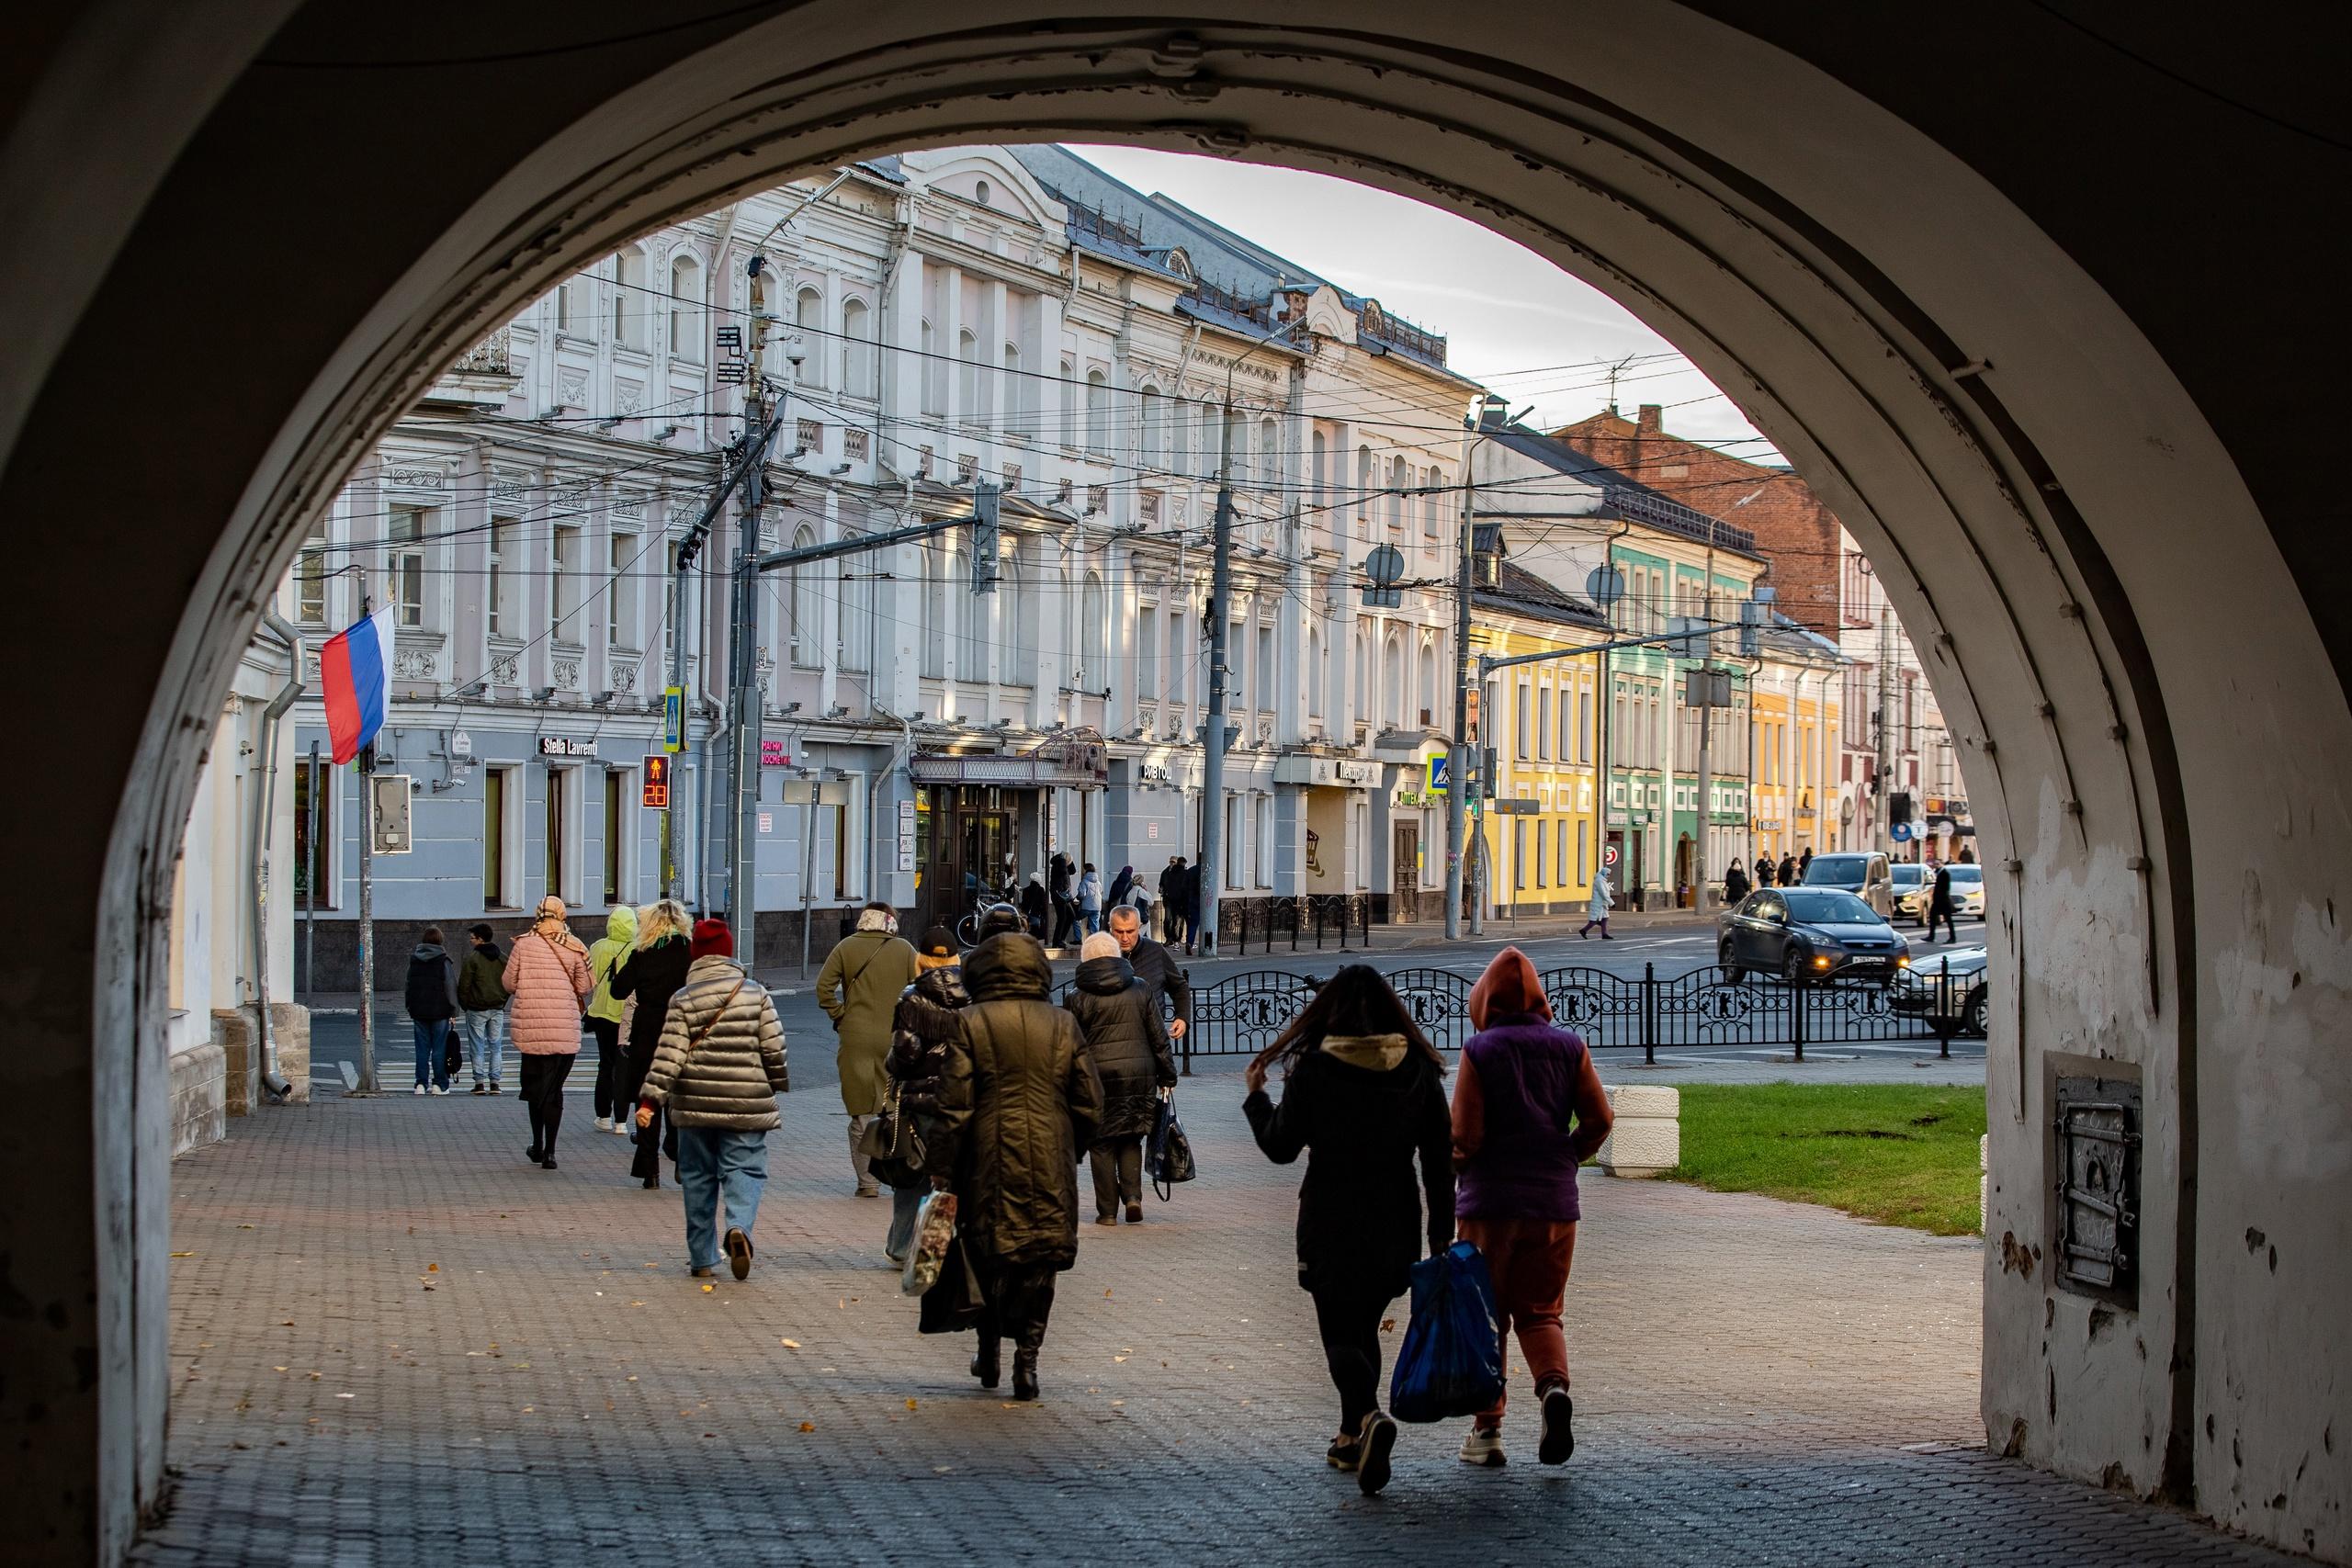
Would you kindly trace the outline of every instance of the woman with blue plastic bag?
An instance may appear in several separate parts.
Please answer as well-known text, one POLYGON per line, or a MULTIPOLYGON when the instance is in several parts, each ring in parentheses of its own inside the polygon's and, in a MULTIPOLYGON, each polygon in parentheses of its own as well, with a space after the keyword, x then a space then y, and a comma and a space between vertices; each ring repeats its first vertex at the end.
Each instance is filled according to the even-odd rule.
POLYGON ((1340 968, 1270 1047, 1249 1064, 1244 1109, 1261 1149, 1284 1165, 1308 1154, 1296 1224, 1300 1282, 1315 1301, 1319 1333, 1341 1405, 1340 1431, 1326 1455, 1332 1467, 1354 1472, 1364 1494, 1377 1493, 1388 1481, 1397 1424, 1379 1407, 1380 1326, 1427 1244, 1431 1255, 1445 1250, 1453 1235, 1453 1177, 1442 1061, 1385 978, 1366 965, 1340 968), (1284 1068, 1283 1096, 1278 1105, 1264 1091, 1270 1067, 1284 1068))
MULTIPOLYGON (((1610 1134, 1611 1112, 1590 1055, 1578 1034, 1553 1024, 1550 1006, 1532 962, 1517 947, 1507 947, 1494 959, 1470 995, 1467 1012, 1476 1033, 1464 1043, 1452 1106, 1453 1158, 1459 1174, 1455 1201, 1462 1235, 1485 1255, 1502 1342, 1515 1330, 1542 1408, 1538 1462, 1560 1464, 1573 1454, 1573 1406, 1562 1314, 1578 1221, 1577 1168, 1610 1134)), ((1476 1416, 1458 1457, 1465 1463, 1496 1467, 1507 1462, 1500 1436, 1505 1400, 1476 1416)))

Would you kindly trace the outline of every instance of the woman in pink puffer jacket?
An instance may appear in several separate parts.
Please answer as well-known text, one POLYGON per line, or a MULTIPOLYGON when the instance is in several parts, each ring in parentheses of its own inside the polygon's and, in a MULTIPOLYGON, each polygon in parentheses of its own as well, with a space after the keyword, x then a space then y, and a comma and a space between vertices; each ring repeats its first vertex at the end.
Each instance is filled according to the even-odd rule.
POLYGON ((526 1157, 549 1170, 558 1168, 554 1155, 564 1084, 581 1049, 584 1002, 594 986, 584 946, 565 924, 566 906, 561 898, 551 895, 540 901, 534 928, 513 943, 502 980, 510 996, 510 1030, 513 1044, 521 1056, 521 1096, 530 1115, 532 1140, 526 1157))

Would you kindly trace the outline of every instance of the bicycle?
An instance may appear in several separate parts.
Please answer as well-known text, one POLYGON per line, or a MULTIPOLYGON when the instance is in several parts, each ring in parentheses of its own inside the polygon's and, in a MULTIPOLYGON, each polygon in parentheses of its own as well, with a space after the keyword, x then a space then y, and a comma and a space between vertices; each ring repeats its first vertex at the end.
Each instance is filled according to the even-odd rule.
POLYGON ((980 921, 992 908, 1002 905, 1017 908, 1014 893, 1009 889, 993 889, 983 884, 975 895, 972 908, 955 923, 953 933, 960 948, 967 951, 978 943, 980 921))

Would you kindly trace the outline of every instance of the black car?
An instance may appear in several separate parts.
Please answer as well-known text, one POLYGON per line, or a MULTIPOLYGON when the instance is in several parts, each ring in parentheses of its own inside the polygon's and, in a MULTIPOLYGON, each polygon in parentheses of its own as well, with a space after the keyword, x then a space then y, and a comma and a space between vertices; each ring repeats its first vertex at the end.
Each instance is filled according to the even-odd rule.
POLYGON ((1759 889, 1719 919, 1719 962, 1736 982, 1748 973, 1773 974, 1791 983, 1849 979, 1888 982, 1910 963, 1907 945, 1886 920, 1854 894, 1832 889, 1800 886, 1759 889))
POLYGON ((1954 947, 1923 959, 1896 980, 1889 1003, 1898 1012, 1919 1015, 1931 1024, 1947 1021, 1957 1032, 1981 1038, 1988 1033, 1987 949, 1980 947, 1954 947))

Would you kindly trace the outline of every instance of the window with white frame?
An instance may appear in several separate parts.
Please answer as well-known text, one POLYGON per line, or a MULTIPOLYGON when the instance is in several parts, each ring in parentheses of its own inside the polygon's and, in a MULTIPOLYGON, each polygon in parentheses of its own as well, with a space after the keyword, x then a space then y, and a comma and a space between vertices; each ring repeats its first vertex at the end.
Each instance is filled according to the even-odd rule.
POLYGON ((1385 724, 1391 729, 1401 728, 1405 711, 1403 703, 1405 669, 1400 637, 1392 633, 1385 642, 1381 675, 1382 691, 1380 710, 1385 724))
POLYGON ((615 259, 616 284, 613 304, 613 334, 616 344, 636 349, 645 349, 648 322, 646 258, 642 250, 633 247, 618 253, 615 259))
POLYGON ((876 355, 874 339, 873 313, 864 299, 851 299, 843 304, 841 351, 842 366, 842 387, 849 395, 868 400, 876 396, 876 355))
POLYGON ((1261 623, 1258 628, 1255 663, 1252 689, 1253 705, 1261 712, 1271 715, 1279 707, 1274 630, 1270 624, 1261 623))
POLYGON ((1112 430, 1110 390, 1104 372, 1091 368, 1087 375, 1085 387, 1087 446, 1092 457, 1106 461, 1111 454, 1112 430))
POLYGON ((1356 456, 1355 498, 1354 514, 1361 525, 1370 519, 1373 504, 1372 498, 1375 490, 1374 456, 1369 445, 1360 445, 1356 456))
POLYGON ((581 629, 577 623, 581 605, 582 567, 582 531, 578 527, 559 525, 552 532, 551 561, 550 634, 552 640, 572 644, 581 640, 581 629))
POLYGON ((798 335, 800 350, 804 356, 797 377, 806 385, 821 388, 828 382, 825 371, 829 356, 825 351, 823 299, 820 290, 812 286, 804 286, 797 290, 795 300, 795 325, 798 335))
POLYGON ((1273 490, 1281 485, 1281 446, 1278 422, 1269 415, 1261 419, 1259 427, 1258 457, 1259 462, 1259 482, 1261 489, 1273 490))
POLYGON ((705 323, 703 290, 703 269, 697 257, 688 253, 679 253, 671 262, 671 301, 669 309, 669 351, 675 359, 693 364, 702 363, 705 323))
POLYGON ((943 418, 947 413, 948 367, 941 356, 935 330, 931 321, 923 320, 920 326, 922 392, 922 410, 925 415, 943 418))
POLYGON ((640 543, 640 536, 633 530, 613 529, 608 536, 608 578, 606 627, 608 647, 619 649, 637 647, 640 543))
POLYGON ((514 602, 521 580, 513 569, 517 558, 514 554, 518 525, 512 518, 493 518, 490 526, 487 549, 486 633, 492 637, 517 636, 521 623, 518 604, 514 602))
POLYGON ((1040 575, 1032 541, 1021 540, 1006 551, 998 596, 1003 599, 1012 613, 1000 617, 999 680, 1005 685, 1033 686, 1035 682, 1036 646, 1038 642, 1040 575))
POLYGON ((1525 761, 1531 757, 1532 730, 1531 725, 1532 689, 1523 680, 1514 685, 1514 742, 1513 756, 1515 760, 1525 761))
POLYGON ((947 574, 954 563, 951 552, 936 541, 926 541, 920 546, 923 570, 923 623, 921 674, 939 680, 946 676, 948 626, 947 574))
MULTIPOLYGON (((789 622, 786 629, 791 660, 797 668, 819 669, 821 660, 823 609, 815 564, 804 562, 789 568, 789 622)), ((813 528, 804 525, 794 535, 792 547, 797 551, 813 547, 817 540, 813 528)))
POLYGON ((1274 799, 1270 794, 1259 793, 1252 795, 1254 823, 1251 836, 1252 885, 1260 890, 1272 887, 1275 843, 1274 817, 1274 799))
POLYGON ((295 619, 304 626, 324 626, 327 620, 329 572, 334 570, 329 561, 330 535, 327 517, 322 515, 312 520, 297 558, 294 572, 295 619))
POLYGON ((1434 643, 1424 641, 1419 649, 1418 684, 1419 722, 1425 727, 1447 721, 1448 716, 1439 713, 1440 682, 1438 677, 1438 661, 1434 643))
POLYGON ((1228 793, 1224 801, 1225 833, 1223 885, 1228 888, 1239 888, 1242 885, 1245 821, 1242 795, 1228 793))
POLYGON ((1162 400, 1156 386, 1148 383, 1141 389, 1139 397, 1140 465, 1145 470, 1155 472, 1164 468, 1165 459, 1162 423, 1162 400))
POLYGON ((1065 449, 1075 450, 1080 441, 1080 389, 1076 381, 1076 366, 1072 359, 1065 357, 1060 360, 1057 388, 1061 412, 1060 441, 1065 449))
POLYGON ((1135 650, 1136 695, 1139 701, 1155 701, 1164 694, 1159 689, 1157 608, 1152 604, 1138 605, 1136 613, 1135 650))
POLYGON ((1007 341, 1001 347, 1001 361, 1002 370, 1000 393, 993 398, 993 406, 1004 410, 1007 416, 1001 423, 1006 434, 1014 439, 1026 440, 1031 434, 1017 418, 1012 417, 1018 407, 1018 395, 1023 383, 1023 359, 1018 344, 1007 341))
POLYGON ((419 507, 392 507, 387 532, 386 577, 388 595, 396 605, 396 621, 400 626, 423 628, 426 624, 426 540, 431 512, 419 507))
POLYGON ((1311 627, 1306 632, 1305 650, 1307 709, 1310 718, 1322 718, 1325 714, 1325 674, 1322 641, 1317 630, 1311 627))
MULTIPOLYGON (((989 679, 989 618, 992 607, 1005 595, 1006 586, 1001 580, 996 592, 984 594, 967 591, 951 594, 956 603, 958 635, 955 677, 960 683, 985 684, 989 679)), ((960 552, 956 558, 962 570, 951 570, 951 581, 967 582, 972 556, 960 552)), ((985 716, 974 713, 973 719, 978 721, 985 716)))
POLYGON ((1102 690, 1108 686, 1108 662, 1105 647, 1106 626, 1106 603, 1103 582, 1099 573, 1090 569, 1085 574, 1080 603, 1080 626, 1079 639, 1080 667, 1072 684, 1083 690, 1102 690))

